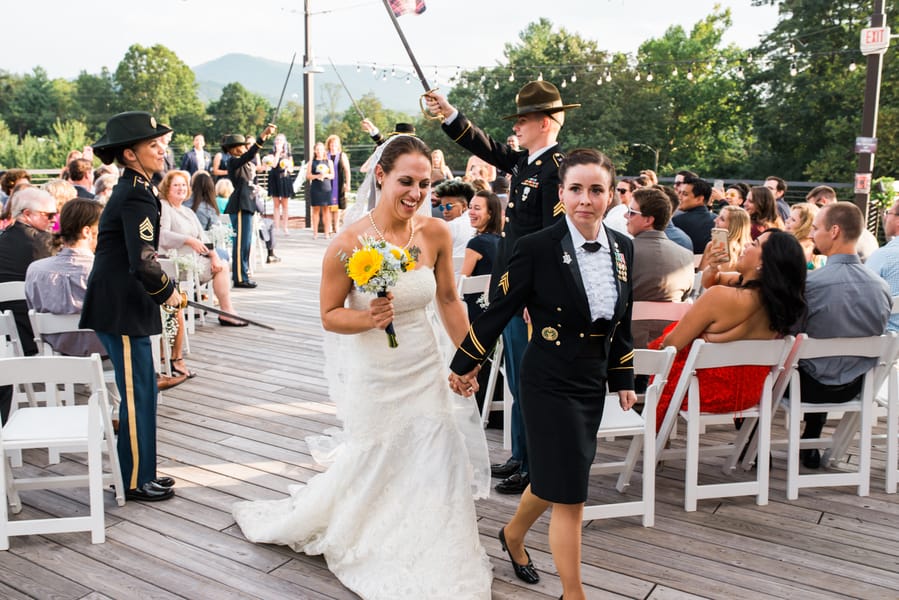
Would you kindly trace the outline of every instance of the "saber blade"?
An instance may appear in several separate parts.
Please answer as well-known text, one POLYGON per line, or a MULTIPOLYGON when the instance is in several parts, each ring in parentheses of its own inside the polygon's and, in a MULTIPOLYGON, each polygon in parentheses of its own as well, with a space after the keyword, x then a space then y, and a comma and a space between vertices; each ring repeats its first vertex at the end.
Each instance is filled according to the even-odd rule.
POLYGON ((238 321, 245 322, 255 326, 261 327, 265 329, 275 331, 275 328, 239 315, 234 314, 197 302, 191 300, 187 300, 187 305, 196 308, 206 311, 238 321))
POLYGON ((394 13, 390 5, 389 0, 383 0, 383 3, 404 47, 416 73, 426 93, 433 91, 433 89, 429 84, 414 54, 394 13))
POLYGON ((291 74, 294 64, 295 64, 296 52, 294 52, 287 75, 284 82, 280 96, 272 118, 271 123, 276 124, 277 120, 283 100, 287 85, 290 79, 291 74))
POLYGON ((332 59, 329 56, 329 61, 337 76, 342 86, 350 100, 354 108, 359 115, 362 120, 366 118, 364 114, 358 105, 354 98, 350 92, 332 59))

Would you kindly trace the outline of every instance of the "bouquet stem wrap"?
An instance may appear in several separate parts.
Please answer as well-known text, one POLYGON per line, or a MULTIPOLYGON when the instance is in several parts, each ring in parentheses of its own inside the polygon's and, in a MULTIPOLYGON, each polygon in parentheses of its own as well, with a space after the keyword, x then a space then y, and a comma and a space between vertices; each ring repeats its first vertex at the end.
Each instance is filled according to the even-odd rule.
MULTIPOLYGON (((398 342, 394 327, 392 322, 387 325, 385 331, 388 338, 388 343, 389 347, 394 348, 398 348, 398 342)), ((386 297, 388 293, 386 289, 377 292, 377 297, 386 297)))

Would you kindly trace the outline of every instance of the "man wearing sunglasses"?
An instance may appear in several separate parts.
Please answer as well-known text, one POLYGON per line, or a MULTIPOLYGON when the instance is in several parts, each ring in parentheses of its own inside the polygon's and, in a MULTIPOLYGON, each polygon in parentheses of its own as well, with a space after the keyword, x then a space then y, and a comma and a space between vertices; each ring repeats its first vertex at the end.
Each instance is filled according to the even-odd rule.
MULTIPOLYGON (((16 192, 9 201, 14 202, 12 215, 16 221, 0 235, 0 283, 16 281, 24 281, 28 266, 36 260, 47 258, 53 254, 52 236, 50 231, 56 218, 56 204, 52 196, 39 188, 29 187, 16 192)), ((31 326, 27 314, 28 309, 24 297, 20 300, 0 303, 0 311, 11 310, 14 316, 23 352, 27 355, 35 355, 37 351, 31 326)), ((0 421, 5 423, 11 406, 12 388, 4 385, 0 390, 0 421)))

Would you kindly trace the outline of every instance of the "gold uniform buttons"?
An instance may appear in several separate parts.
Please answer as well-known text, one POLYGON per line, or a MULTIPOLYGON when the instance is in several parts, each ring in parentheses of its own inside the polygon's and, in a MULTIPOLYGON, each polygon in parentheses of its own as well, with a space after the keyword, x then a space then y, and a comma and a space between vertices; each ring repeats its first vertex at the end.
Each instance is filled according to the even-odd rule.
POLYGON ((561 341, 557 341, 554 343, 558 346, 562 345, 561 344, 561 341))
POLYGON ((585 336, 585 334, 584 333, 580 333, 579 336, 580 338, 584 338, 585 336))
POLYGON ((562 307, 557 307, 557 312, 562 312, 562 307))
POLYGON ((508 216, 504 218, 506 223, 510 222, 510 218, 508 216))
POLYGON ((514 208, 514 202, 509 202, 507 207, 510 208, 514 208))

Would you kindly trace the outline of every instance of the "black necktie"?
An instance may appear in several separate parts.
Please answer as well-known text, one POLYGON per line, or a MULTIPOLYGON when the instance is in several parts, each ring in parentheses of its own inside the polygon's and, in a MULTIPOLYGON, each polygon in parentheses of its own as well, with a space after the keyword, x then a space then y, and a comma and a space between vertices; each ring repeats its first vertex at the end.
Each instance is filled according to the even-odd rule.
POLYGON ((597 252, 601 246, 599 242, 593 241, 595 242, 585 242, 581 247, 588 252, 597 252))

